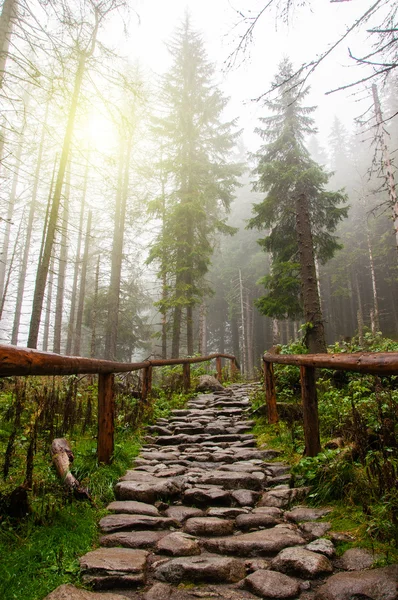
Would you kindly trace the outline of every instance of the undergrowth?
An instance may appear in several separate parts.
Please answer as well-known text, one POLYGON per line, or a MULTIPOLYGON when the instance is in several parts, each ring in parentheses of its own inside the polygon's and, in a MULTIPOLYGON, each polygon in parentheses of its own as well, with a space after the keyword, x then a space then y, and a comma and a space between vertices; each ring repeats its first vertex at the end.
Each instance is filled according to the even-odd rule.
MULTIPOLYGON (((140 393, 139 382, 134 373, 116 379, 116 392, 115 447, 111 465, 98 464, 96 454, 97 409, 96 404, 96 385, 92 378, 65 377, 43 378, 34 377, 3 380, 0 392, 0 463, 2 479, 0 483, 0 599, 5 600, 40 600, 61 583, 79 583, 79 569, 78 558, 98 545, 98 521, 106 514, 105 507, 114 498, 113 489, 116 481, 131 465, 132 459, 138 454, 145 425, 161 417, 167 417, 172 409, 183 407, 190 396, 182 392, 181 377, 176 367, 162 369, 154 385, 151 398, 143 404, 139 398, 140 393), (76 501, 63 487, 52 465, 49 449, 54 437, 67 437, 74 455, 72 472, 84 487, 88 487, 92 502, 76 501), (24 500, 16 502, 11 493, 22 489, 24 500)), ((205 366, 193 372, 201 373, 205 366)))
MULTIPOLYGON (((380 563, 398 560, 398 376, 379 377, 351 372, 336 371, 323 369, 318 380, 318 397, 322 452, 313 458, 304 457, 304 437, 301 419, 297 419, 297 408, 301 403, 299 372, 294 366, 275 365, 276 384, 279 415, 283 415, 277 425, 267 425, 264 413, 265 398, 263 393, 257 393, 252 399, 254 415, 256 419, 255 431, 261 444, 280 450, 283 458, 293 465, 292 471, 295 485, 308 485, 312 487, 307 503, 314 505, 331 505, 335 510, 326 518, 332 522, 333 530, 344 530, 344 514, 349 511, 351 523, 350 530, 356 538, 355 544, 371 548, 380 553, 380 563)), ((329 349, 332 353, 367 351, 375 352, 398 351, 398 343, 366 332, 362 346, 355 340, 334 345, 329 349)), ((280 347, 281 353, 300 353, 305 350, 296 344, 280 347)))

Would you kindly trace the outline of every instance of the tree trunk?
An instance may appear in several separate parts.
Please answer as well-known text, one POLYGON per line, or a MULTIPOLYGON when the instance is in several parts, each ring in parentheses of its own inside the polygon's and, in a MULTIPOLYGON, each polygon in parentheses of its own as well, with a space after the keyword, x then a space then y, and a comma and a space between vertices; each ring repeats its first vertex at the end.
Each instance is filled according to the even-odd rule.
POLYGON ((0 89, 3 85, 6 63, 8 55, 9 46, 13 28, 13 20, 17 18, 17 13, 18 5, 17 0, 4 0, 4 1, 0 18, 0 89))
POLYGON ((37 344, 45 289, 50 261, 58 218, 59 208, 66 167, 68 161, 80 91, 84 74, 86 62, 86 56, 84 53, 80 58, 75 78, 74 88, 62 150, 52 203, 43 254, 37 270, 28 342, 28 347, 32 348, 36 348, 37 344))
POLYGON ((97 260, 96 274, 95 278, 94 297, 91 318, 91 340, 90 357, 92 358, 96 357, 96 338, 97 322, 98 300, 99 279, 100 265, 100 254, 97 260))
POLYGON ((60 249, 58 273, 56 301, 55 306, 54 331, 53 352, 60 354, 61 350, 61 339, 62 327, 63 309, 65 289, 65 284, 68 250, 68 229, 69 211, 70 189, 70 168, 69 170, 65 187, 64 205, 61 234, 60 249))
POLYGON ((180 342, 181 321, 182 311, 181 306, 174 306, 173 319, 172 344, 171 358, 179 358, 180 342))
POLYGON ((37 159, 31 200, 23 255, 18 283, 16 303, 13 326, 11 342, 14 346, 18 344, 18 340, 22 306, 25 287, 25 283, 27 270, 32 232, 37 203, 37 195, 43 154, 45 134, 46 130, 49 108, 49 101, 47 101, 45 114, 39 146, 37 159))
POLYGON ((90 209, 88 214, 86 235, 84 252, 82 266, 78 305, 77 312, 74 349, 74 355, 79 357, 81 350, 81 336, 83 317, 86 281, 88 261, 91 230, 92 213, 90 209))
POLYGON ((77 287, 79 274, 81 263, 81 247, 83 231, 84 215, 85 203, 88 181, 89 157, 87 154, 83 186, 79 224, 76 254, 73 279, 69 320, 65 355, 70 355, 74 338, 75 320, 77 293, 77 287))
POLYGON ((366 224, 367 244, 371 276, 373 304, 374 324, 376 332, 380 331, 379 311, 377 290, 375 269, 371 242, 369 228, 367 222, 366 224))
POLYGON ((242 372, 245 376, 247 373, 247 364, 246 360, 247 354, 246 331, 245 314, 244 308, 243 291, 243 285, 241 271, 239 268, 239 288, 240 300, 241 322, 241 344, 242 350, 241 354, 242 366, 242 372))
POLYGON ((358 333, 359 341, 360 345, 363 345, 364 341, 363 332, 364 327, 363 310, 360 289, 358 276, 356 276, 355 280, 357 293, 358 305, 357 317, 358 329, 358 333))
POLYGON ((383 169, 391 207, 396 246, 398 251, 398 199, 397 195, 393 168, 389 152, 384 129, 382 113, 378 95, 377 86, 373 83, 372 89, 376 119, 379 131, 383 161, 383 169))
POLYGON ((194 352, 194 346, 193 323, 193 307, 192 305, 188 305, 186 310, 187 320, 187 355, 189 356, 193 356, 194 352))
POLYGON ((44 325, 43 332, 43 342, 42 347, 43 351, 47 351, 48 349, 49 336, 51 317, 51 313, 52 297, 53 287, 54 271, 55 263, 54 256, 52 256, 49 268, 49 273, 47 289, 47 295, 45 315, 44 325))
POLYGON ((129 171, 132 143, 132 134, 130 131, 126 151, 124 148, 124 140, 121 139, 119 172, 118 177, 118 188, 116 198, 116 205, 112 254, 111 277, 108 295, 108 313, 106 330, 105 353, 105 358, 109 360, 115 360, 116 358, 120 292, 125 220, 129 181, 129 171))
POLYGON ((21 164, 21 159, 23 144, 23 127, 20 132, 15 160, 14 172, 12 182, 9 201, 5 226, 5 231, 0 260, 0 298, 2 298, 4 290, 4 285, 7 268, 8 252, 10 241, 10 236, 13 216, 16 198, 16 194, 19 177, 19 172, 21 164))
POLYGON ((9 286, 13 269, 14 262, 17 251, 17 247, 20 237, 23 220, 24 215, 22 215, 17 235, 15 240, 13 252, 11 258, 7 275, 4 288, 3 294, 0 305, 0 321, 2 318, 2 316, 9 286))
MULTIPOLYGON (((199 355, 205 356, 207 352, 206 319, 206 305, 203 301, 200 306, 199 317, 199 355)), ((220 347, 219 352, 223 352, 220 347)))
POLYGON ((306 322, 306 343, 310 353, 326 353, 326 345, 323 321, 318 290, 313 245, 308 199, 303 193, 297 196, 295 209, 296 211, 296 228, 300 269, 300 274, 303 302, 304 317, 306 322))

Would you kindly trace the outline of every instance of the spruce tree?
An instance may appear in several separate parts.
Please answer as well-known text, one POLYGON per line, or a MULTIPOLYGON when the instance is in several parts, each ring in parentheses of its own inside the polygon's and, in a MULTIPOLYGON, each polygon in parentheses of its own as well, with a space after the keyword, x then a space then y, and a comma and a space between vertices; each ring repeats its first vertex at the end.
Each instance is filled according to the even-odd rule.
POLYGON ((235 121, 222 123, 222 114, 227 102, 213 82, 214 68, 208 61, 201 36, 191 27, 189 13, 168 45, 173 61, 172 67, 163 80, 161 96, 163 114, 155 120, 155 127, 164 152, 161 168, 168 174, 168 186, 162 230, 152 246, 149 261, 156 260, 161 266, 159 275, 168 281, 168 292, 160 303, 161 312, 172 311, 172 357, 178 356, 180 351, 181 325, 185 315, 187 332, 187 352, 190 356, 194 350, 193 327, 193 309, 209 290, 203 279, 208 270, 217 232, 232 233, 232 229, 225 224, 225 216, 230 204, 241 168, 230 159, 237 134, 233 132, 235 121))
POLYGON ((281 63, 274 85, 278 88, 279 94, 275 100, 266 100, 265 105, 274 115, 260 118, 261 126, 255 130, 266 141, 255 157, 257 161, 255 190, 267 193, 263 201, 253 205, 254 216, 249 222, 249 227, 268 230, 268 235, 258 241, 264 250, 272 253, 273 266, 271 274, 262 279, 268 293, 257 301, 257 306, 264 315, 279 318, 295 318, 299 315, 303 315, 306 323, 306 342, 310 352, 317 353, 327 351, 316 276, 315 257, 322 263, 326 262, 340 246, 333 234, 338 222, 347 215, 347 208, 339 206, 347 199, 341 191, 335 192, 325 191, 330 176, 311 157, 305 146, 305 136, 316 132, 311 114, 316 108, 303 106, 303 101, 308 93, 308 88, 303 89, 290 61, 285 58, 281 63))

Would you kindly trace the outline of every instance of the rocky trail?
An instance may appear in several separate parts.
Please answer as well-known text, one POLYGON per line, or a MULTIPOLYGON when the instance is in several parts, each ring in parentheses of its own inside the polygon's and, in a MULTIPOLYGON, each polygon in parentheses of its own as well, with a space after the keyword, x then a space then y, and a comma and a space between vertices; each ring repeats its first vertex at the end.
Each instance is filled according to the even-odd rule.
POLYGON ((374 557, 365 550, 352 549, 336 560, 334 542, 344 539, 344 534, 331 533, 327 520, 328 509, 316 509, 300 506, 308 493, 308 488, 290 488, 289 466, 279 461, 277 451, 257 449, 254 436, 248 433, 254 424, 248 417, 249 395, 256 384, 237 384, 214 393, 200 395, 191 400, 185 410, 174 410, 169 420, 161 419, 149 429, 150 436, 133 466, 117 484, 115 490, 116 500, 107 507, 111 513, 100 521, 100 547, 80 558, 83 581, 98 591, 90 592, 65 584, 47 596, 47 600, 122 600, 126 598, 138 600, 245 600, 263 598, 296 598, 302 600, 393 600, 398 598, 398 565, 371 569, 374 557))

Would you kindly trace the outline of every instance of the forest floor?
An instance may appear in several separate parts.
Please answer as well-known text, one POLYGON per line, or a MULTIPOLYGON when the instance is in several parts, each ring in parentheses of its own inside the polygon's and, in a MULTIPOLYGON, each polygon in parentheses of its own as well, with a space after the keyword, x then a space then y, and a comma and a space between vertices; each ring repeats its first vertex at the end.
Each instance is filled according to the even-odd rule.
MULTIPOLYGON (((352 597, 390 600, 397 599, 398 579, 398 564, 379 567, 381 557, 367 548, 360 548, 351 531, 346 530, 344 520, 332 520, 334 507, 325 506, 314 508, 305 504, 310 487, 293 487, 289 464, 282 461, 278 450, 257 447, 255 436, 250 432, 255 422, 248 417, 251 404, 249 396, 258 390, 258 384, 233 384, 223 391, 200 395, 190 400, 186 408, 173 410, 169 418, 160 418, 149 430, 150 435, 131 469, 120 479, 115 489, 116 500, 109 504, 108 511, 99 524, 102 534, 98 548, 80 557, 82 582, 101 592, 111 592, 114 600, 125 598, 140 600, 184 600, 211 599, 240 600, 260 598, 299 598, 303 600, 341 600, 352 597)), ((88 600, 97 594, 69 585, 62 585, 47 596, 47 600, 88 600)))

